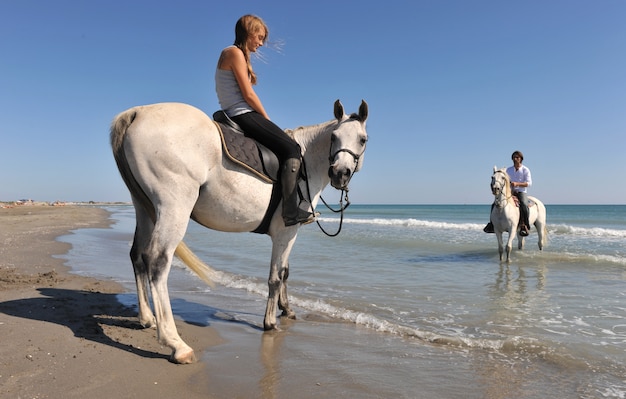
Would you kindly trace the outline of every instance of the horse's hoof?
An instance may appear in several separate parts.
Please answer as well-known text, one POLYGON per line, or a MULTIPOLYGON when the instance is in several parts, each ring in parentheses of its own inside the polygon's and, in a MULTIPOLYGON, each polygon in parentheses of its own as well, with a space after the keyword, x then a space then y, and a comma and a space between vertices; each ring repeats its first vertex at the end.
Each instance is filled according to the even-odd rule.
POLYGON ((155 317, 151 319, 145 320, 139 320, 139 324, 143 327, 142 328, 148 329, 152 328, 156 328, 157 325, 155 317))
POLYGON ((268 331, 279 330, 279 329, 276 324, 265 324, 264 322, 264 331, 268 331))
POLYGON ((196 359, 195 354, 193 350, 191 350, 184 353, 180 354, 175 351, 171 354, 170 360, 172 363, 181 364, 191 364, 196 362, 196 359))
POLYGON ((281 315, 281 317, 282 317, 294 320, 296 319, 296 314, 294 311, 290 310, 291 311, 283 311, 281 315))

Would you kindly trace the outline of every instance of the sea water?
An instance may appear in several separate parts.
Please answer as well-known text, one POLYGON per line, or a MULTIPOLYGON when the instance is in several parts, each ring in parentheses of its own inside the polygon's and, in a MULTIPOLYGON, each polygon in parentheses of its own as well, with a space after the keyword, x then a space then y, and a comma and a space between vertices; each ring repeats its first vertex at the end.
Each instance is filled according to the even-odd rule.
MULTIPOLYGON (((329 238, 314 223, 301 228, 290 258, 289 300, 303 323, 315 323, 315 327, 297 327, 290 331, 307 344, 289 348, 282 375, 305 369, 327 383, 325 394, 335 397, 372 397, 431 398, 435 397, 498 398, 626 398, 626 205, 547 205, 548 244, 540 252, 534 229, 520 252, 515 241, 511 263, 499 262, 496 236, 481 232, 489 216, 489 205, 352 205, 347 209, 340 236, 329 238)), ((271 248, 270 238, 259 234, 214 232, 191 222, 184 240, 200 258, 217 271, 217 285, 212 289, 190 274, 179 261, 175 261, 169 284, 174 313, 186 321, 208 325, 226 324, 229 328, 262 335, 271 248)), ((128 257, 134 226, 134 212, 131 206, 107 207, 115 221, 112 229, 83 229, 61 239, 73 244, 67 261, 76 272, 121 281, 130 291, 119 299, 133 306, 135 302, 133 273, 128 257)), ((339 228, 338 218, 318 206, 322 226, 331 233, 339 228)), ((300 397, 316 397, 316 389, 300 392, 300 397)), ((284 396, 272 394, 263 397, 290 397, 283 386, 284 396)))

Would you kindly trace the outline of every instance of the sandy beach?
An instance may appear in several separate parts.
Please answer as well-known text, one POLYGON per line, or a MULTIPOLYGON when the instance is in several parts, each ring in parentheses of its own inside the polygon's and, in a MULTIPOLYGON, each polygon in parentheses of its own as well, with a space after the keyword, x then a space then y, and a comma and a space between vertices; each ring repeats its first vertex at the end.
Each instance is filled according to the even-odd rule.
MULTIPOLYGON (((0 295, 0 398, 7 398, 176 398, 284 398, 355 397, 385 397, 348 382, 327 363, 328 356, 335 357, 338 349, 350 347, 355 331, 370 337, 369 332, 348 323, 329 323, 311 314, 302 314, 298 321, 280 320, 280 332, 262 332, 262 313, 252 315, 255 321, 233 319, 228 309, 219 310, 188 302, 191 307, 207 313, 209 322, 186 321, 175 314, 178 333, 194 349, 199 362, 189 365, 179 365, 169 362, 170 350, 157 342, 155 329, 143 329, 137 321, 135 309, 119 302, 117 294, 134 295, 112 279, 86 277, 73 273, 60 256, 71 250, 71 245, 54 239, 77 229, 106 229, 113 223, 105 209, 88 206, 17 206, 0 209, 0 295)), ((363 364, 364 373, 369 373, 368 364, 363 364)), ((262 312, 262 302, 257 311, 262 312)))
MULTIPOLYGON (((100 208, 84 206, 18 206, 0 209, 0 325, 0 398, 128 398, 169 397, 204 398, 210 397, 204 379, 206 371, 203 362, 181 366, 168 362, 170 349, 158 345, 154 329, 141 329, 136 320, 135 312, 117 302, 115 294, 122 292, 124 288, 112 281, 103 281, 71 274, 61 259, 53 257, 67 252, 69 244, 58 242, 55 238, 77 228, 94 227, 107 227, 110 223, 107 212, 100 208)), ((179 333, 199 353, 222 340, 213 328, 177 322, 179 333)))
MULTIPOLYGON (((181 266, 172 268, 169 285, 177 328, 183 339, 195 349, 198 363, 179 366, 168 361, 170 350, 158 344, 155 330, 140 328, 134 307, 136 299, 128 251, 134 225, 133 207, 61 206, 18 206, 0 209, 0 398, 262 398, 266 399, 373 398, 437 398, 508 399, 624 397, 623 334, 623 268, 618 258, 591 260, 585 253, 590 238, 579 239, 582 261, 574 253, 564 260, 560 251, 517 253, 517 265, 498 267, 492 244, 484 250, 480 234, 468 252, 460 252, 458 243, 440 248, 441 256, 429 256, 436 239, 443 241, 462 235, 467 241, 466 230, 444 226, 415 229, 371 223, 340 240, 330 240, 303 229, 293 258, 295 267, 290 289, 298 320, 280 320, 280 331, 262 332, 266 286, 267 237, 252 235, 230 236, 191 224, 184 240, 223 275, 210 289, 181 266), (387 287, 374 271, 387 266, 402 276, 387 287), (408 310, 396 326, 383 305, 408 310), (595 328, 599 342, 615 342, 611 345, 595 345, 586 331, 595 328), (465 327, 455 335, 433 323, 465 327), (422 243, 424 229, 436 236, 422 243), (587 296, 577 297, 581 280, 587 296), (344 264, 332 256, 319 255, 342 253, 344 264), (555 320, 546 331, 541 320, 555 320), (366 236, 370 228, 378 229, 379 235, 366 236), (609 315, 595 327, 600 314, 609 315), (379 236, 392 237, 380 244, 379 236)), ((571 248, 576 236, 555 232, 550 245, 571 248)), ((622 243, 605 234, 594 247, 607 253, 622 243)), ((439 220, 440 211, 418 206, 411 211, 431 212, 427 220, 439 220)), ((466 219, 449 218, 451 226, 465 226, 466 219)), ((365 207, 377 221, 378 207, 365 207)), ((566 209, 566 220, 579 211, 566 209)))

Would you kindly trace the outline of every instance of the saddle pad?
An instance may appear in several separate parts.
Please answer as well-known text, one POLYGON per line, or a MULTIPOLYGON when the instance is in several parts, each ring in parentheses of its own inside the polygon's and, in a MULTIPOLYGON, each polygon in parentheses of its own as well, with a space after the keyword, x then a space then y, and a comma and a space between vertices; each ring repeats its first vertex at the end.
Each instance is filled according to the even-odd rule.
POLYGON ((250 171, 264 181, 270 183, 275 181, 265 173, 263 162, 259 153, 259 149, 257 143, 252 139, 240 133, 235 131, 231 128, 214 121, 219 131, 224 152, 230 160, 240 165, 250 171))
MULTIPOLYGON (((519 199, 515 196, 514 195, 513 199, 516 207, 519 207, 519 199)), ((535 206, 535 202, 531 199, 529 199, 528 204, 528 208, 535 206)))

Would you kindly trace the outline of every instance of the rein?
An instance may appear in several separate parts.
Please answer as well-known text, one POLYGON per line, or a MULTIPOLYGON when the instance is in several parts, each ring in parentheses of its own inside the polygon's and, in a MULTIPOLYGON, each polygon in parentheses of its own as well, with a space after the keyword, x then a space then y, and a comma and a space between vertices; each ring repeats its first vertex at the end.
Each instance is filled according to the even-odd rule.
MULTIPOLYGON (((359 168, 359 162, 366 149, 365 144, 362 151, 359 155, 347 148, 341 148, 332 153, 332 143, 329 149, 329 177, 330 175, 330 169, 334 160, 339 153, 344 152, 350 154, 353 158, 355 166, 354 171, 349 177, 345 187, 341 189, 341 192, 339 205, 340 205, 339 209, 333 209, 324 199, 320 193, 320 199, 329 210, 334 213, 340 213, 339 227, 335 233, 328 233, 316 219, 316 223, 322 232, 329 237, 334 237, 338 236, 342 229, 344 217, 344 212, 350 205, 348 194, 348 186, 354 174, 359 168), (344 203, 344 197, 345 199, 345 206, 344 203)), ((308 174, 306 164, 303 156, 302 161, 304 180, 306 181, 307 195, 309 203, 312 204, 311 195, 311 190, 309 184, 308 174)))
MULTIPOLYGON (((344 212, 350 205, 348 193, 349 189, 347 187, 354 173, 352 173, 345 188, 341 190, 340 200, 339 205, 340 205, 339 209, 333 209, 320 194, 320 199, 329 210, 334 213, 340 213, 340 220, 338 230, 334 233, 328 233, 323 227, 317 219, 316 223, 322 232, 329 237, 334 237, 338 236, 342 229, 344 217, 344 212), (345 206, 344 203, 344 197, 345 199, 345 206)), ((329 154, 329 163, 332 163, 337 155, 342 152, 346 152, 353 157, 355 164, 355 171, 357 170, 360 158, 365 151, 365 147, 361 154, 356 154, 351 150, 346 148, 342 148, 333 153, 332 152, 332 145, 329 154)), ((307 191, 307 200, 312 204, 311 195, 311 190, 309 184, 308 174, 305 160, 303 158, 302 162, 307 191)))
MULTIPOLYGON (((338 230, 333 234, 328 233, 322 226, 317 219, 316 222, 321 231, 329 237, 334 237, 338 236, 342 229, 344 217, 344 211, 349 207, 350 203, 348 195, 348 186, 351 179, 354 175, 354 173, 352 173, 349 178, 345 189, 341 188, 340 203, 339 201, 340 209, 334 209, 330 206, 328 204, 320 194, 320 199, 329 210, 334 213, 340 213, 340 220, 338 230), (346 202, 344 207, 344 196, 346 202)), ((359 154, 354 153, 352 150, 346 148, 342 148, 332 153, 332 145, 329 151, 329 163, 331 164, 338 154, 345 151, 353 157, 355 165, 355 173, 358 169, 359 161, 366 148, 364 145, 363 151, 359 154)), ((307 181, 307 188, 310 197, 310 190, 308 187, 308 179, 307 181)))
POLYGON ((337 231, 333 234, 328 233, 320 224, 319 220, 315 220, 320 229, 323 233, 330 237, 336 237, 341 231, 343 223, 344 215, 344 210, 349 207, 350 203, 348 196, 348 189, 341 189, 340 205, 340 209, 337 210, 330 207, 326 202, 320 194, 320 199, 329 210, 335 213, 341 213, 339 226, 337 231), (345 199, 346 203, 344 207, 343 203, 344 195, 345 193, 345 199))
MULTIPOLYGON (((349 207, 350 203, 348 196, 348 189, 341 189, 340 205, 340 209, 334 209, 328 205, 324 199, 320 194, 320 199, 327 208, 334 213, 341 213, 340 222, 338 229, 335 233, 328 233, 322 226, 318 219, 316 222, 321 231, 325 234, 330 237, 334 237, 338 236, 342 229, 344 216, 344 211, 349 207), (344 195, 346 203, 344 207, 344 203, 343 205, 344 195)), ((307 169, 305 161, 303 157, 302 163, 307 192, 306 195, 308 200, 310 204, 312 203, 311 196, 311 190, 309 185, 309 181, 307 169)))

